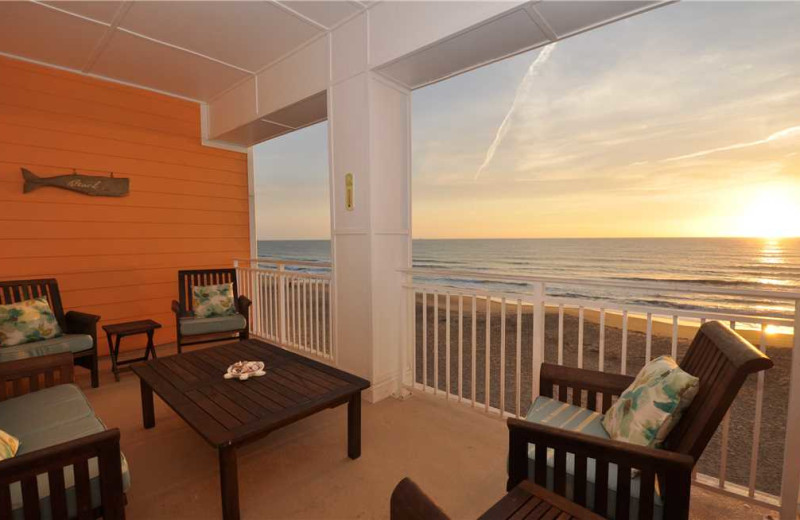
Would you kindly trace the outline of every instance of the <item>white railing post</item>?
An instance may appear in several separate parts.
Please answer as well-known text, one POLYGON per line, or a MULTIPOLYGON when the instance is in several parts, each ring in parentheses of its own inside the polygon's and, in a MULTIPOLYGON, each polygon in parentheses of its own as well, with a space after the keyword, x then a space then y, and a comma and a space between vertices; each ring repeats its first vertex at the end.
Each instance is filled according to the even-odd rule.
POLYGON ((781 520, 796 520, 798 511, 798 493, 800 489, 800 300, 795 300, 794 316, 789 395, 785 440, 781 493, 781 520))
POLYGON ((532 400, 536 398, 539 394, 541 365, 544 360, 545 336, 545 284, 542 282, 536 282, 533 286, 533 299, 534 306, 533 325, 532 380, 532 400))
POLYGON ((286 280, 284 273, 284 264, 278 264, 277 267, 278 293, 278 301, 279 329, 278 334, 279 336, 279 344, 287 344, 287 315, 286 280))
MULTIPOLYGON (((405 381, 409 355, 414 357, 416 353, 415 344, 415 332, 414 325, 416 313, 415 304, 415 293, 412 287, 413 281, 411 276, 404 275, 407 297, 405 305, 401 305, 401 329, 403 333, 400 343, 398 364, 399 362, 399 372, 397 380, 397 387, 394 396, 399 399, 404 399, 410 396, 410 392, 405 381)), ((410 387, 413 388, 415 376, 412 368, 410 387)))

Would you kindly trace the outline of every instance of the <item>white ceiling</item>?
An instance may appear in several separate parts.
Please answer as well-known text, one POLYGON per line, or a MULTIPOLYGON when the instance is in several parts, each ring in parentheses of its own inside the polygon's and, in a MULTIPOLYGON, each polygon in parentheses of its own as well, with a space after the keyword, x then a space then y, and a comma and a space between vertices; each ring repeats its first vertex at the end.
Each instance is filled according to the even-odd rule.
POLYGON ((353 17, 365 9, 367 4, 352 0, 318 1, 160 1, 72 1, 68 2, 0 1, 0 53, 19 57, 153 89, 199 101, 207 101, 289 53, 353 17))

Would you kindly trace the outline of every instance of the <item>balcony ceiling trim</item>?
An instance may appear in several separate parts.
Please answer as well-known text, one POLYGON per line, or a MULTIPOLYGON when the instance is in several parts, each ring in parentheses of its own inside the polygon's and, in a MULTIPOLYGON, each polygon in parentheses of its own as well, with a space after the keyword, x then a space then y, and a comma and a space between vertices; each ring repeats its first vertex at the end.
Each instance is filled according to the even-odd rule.
MULTIPOLYGON (((0 19, 5 17, 11 29, 15 21, 15 15, 30 27, 35 27, 37 21, 48 12, 64 17, 62 21, 50 22, 68 24, 72 33, 81 32, 81 28, 102 26, 106 28, 83 58, 80 66, 76 66, 74 58, 67 62, 60 58, 64 55, 57 48, 43 54, 6 43, 17 36, 11 31, 0 31, 0 55, 155 92, 202 104, 212 100, 294 53, 375 5, 351 0, 340 0, 335 3, 307 5, 289 0, 269 0, 258 3, 274 10, 262 16, 272 19, 274 24, 287 24, 305 28, 298 34, 289 30, 280 42, 287 51, 273 57, 266 53, 256 54, 249 48, 250 62, 261 61, 257 67, 245 67, 200 51, 193 47, 145 34, 126 26, 125 22, 137 4, 131 1, 109 2, 118 4, 114 12, 110 6, 100 10, 87 11, 85 7, 66 3, 46 3, 40 0, 0 2, 0 19), (175 62, 174 69, 191 67, 190 55, 213 64, 176 81, 166 82, 144 75, 134 79, 121 77, 117 74, 98 72, 98 65, 117 45, 116 53, 128 48, 114 37, 124 34, 156 46, 150 52, 157 52, 158 47, 169 48, 174 52, 164 58, 175 62), (235 71, 241 76, 219 88, 214 88, 210 93, 193 82, 193 78, 224 75, 234 78, 224 70, 235 71)), ((216 6, 210 7, 211 11, 193 13, 194 19, 202 19, 204 27, 214 27, 215 20, 207 14, 224 7, 224 2, 215 2, 216 6)), ((137 23, 146 18, 153 13, 139 13, 137 23)), ((246 39, 239 39, 240 48, 254 47, 242 43, 246 39)), ((232 44, 227 47, 228 53, 238 48, 232 44)), ((258 10, 255 3, 247 3, 249 8, 258 10)), ((178 19, 173 22, 178 25, 185 21, 178 19)), ((222 33, 220 41, 227 40, 222 33)))

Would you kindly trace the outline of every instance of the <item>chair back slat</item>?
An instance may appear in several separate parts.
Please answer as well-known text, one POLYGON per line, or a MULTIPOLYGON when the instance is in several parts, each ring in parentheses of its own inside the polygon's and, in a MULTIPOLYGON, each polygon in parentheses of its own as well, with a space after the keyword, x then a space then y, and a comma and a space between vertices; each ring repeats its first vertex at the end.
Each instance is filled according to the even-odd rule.
POLYGON ((67 519, 67 509, 65 484, 63 467, 48 471, 48 478, 50 493, 50 505, 52 516, 54 520, 67 519))
POLYGON ((32 279, 25 280, 0 281, 0 304, 9 304, 18 303, 23 301, 40 297, 46 297, 59 325, 62 329, 66 328, 64 313, 60 294, 56 279, 32 279))
POLYGON ((587 457, 583 454, 574 454, 574 474, 575 476, 573 480, 573 500, 578 504, 582 506, 587 506, 587 466, 588 462, 587 457))
POLYGON ((75 483, 77 510, 79 520, 89 520, 93 519, 91 500, 90 479, 88 464, 88 459, 84 459, 77 461, 73 466, 75 483))
POLYGON ((553 489, 558 495, 566 496, 567 467, 566 463, 567 451, 561 448, 554 448, 554 459, 553 468, 554 480, 553 489))
POLYGON ((605 517, 607 515, 608 497, 608 483, 609 464, 607 459, 601 457, 595 458, 596 468, 595 496, 594 499, 594 512, 601 516, 605 517))
POLYGON ((629 520, 630 516, 631 482, 631 467, 624 464, 618 464, 617 471, 617 488, 615 508, 615 517, 619 520, 629 520))
POLYGON ((749 374, 772 368, 773 363, 769 358, 728 326, 716 321, 712 321, 702 325, 680 364, 681 368, 700 379, 698 394, 664 443, 665 448, 677 452, 689 454, 697 460, 712 437, 749 374))
POLYGON ((640 471, 640 492, 639 503, 638 520, 650 520, 653 516, 653 512, 656 488, 655 487, 655 471, 651 468, 642 468, 640 471))
POLYGON ((9 487, 0 485, 0 518, 12 518, 12 505, 9 487))
POLYGON ((238 289, 236 281, 236 270, 233 268, 221 268, 219 269, 178 270, 179 299, 179 304, 182 312, 188 314, 192 312, 192 299, 193 287, 198 286, 215 285, 225 283, 232 283, 233 287, 234 305, 238 312, 238 289))
POLYGON ((39 496, 37 479, 35 475, 25 477, 21 481, 21 485, 23 501, 23 511, 25 520, 40 520, 39 496))

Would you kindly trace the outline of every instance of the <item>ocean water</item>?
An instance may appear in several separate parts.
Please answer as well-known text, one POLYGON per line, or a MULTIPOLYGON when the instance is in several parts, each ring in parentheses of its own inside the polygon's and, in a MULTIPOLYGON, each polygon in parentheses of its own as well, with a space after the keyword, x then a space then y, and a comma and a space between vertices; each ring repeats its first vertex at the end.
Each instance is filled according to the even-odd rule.
MULTIPOLYGON (((415 267, 446 270, 461 270, 533 276, 553 276, 573 279, 679 282, 686 285, 731 289, 772 289, 780 291, 800 291, 800 238, 782 239, 718 238, 622 238, 618 239, 529 239, 413 240, 413 263, 415 267)), ((549 294, 592 300, 608 300, 618 304, 656 306, 692 310, 708 310, 791 317, 793 310, 791 303, 768 299, 706 294, 678 294, 666 292, 593 287, 577 284, 552 285, 549 294)), ((294 260, 330 262, 330 245, 328 240, 309 241, 258 241, 259 256, 294 260)), ((435 283, 458 287, 480 288, 495 291, 526 292, 529 288, 527 283, 510 284, 480 281, 466 281, 442 276, 430 278, 435 283)))

